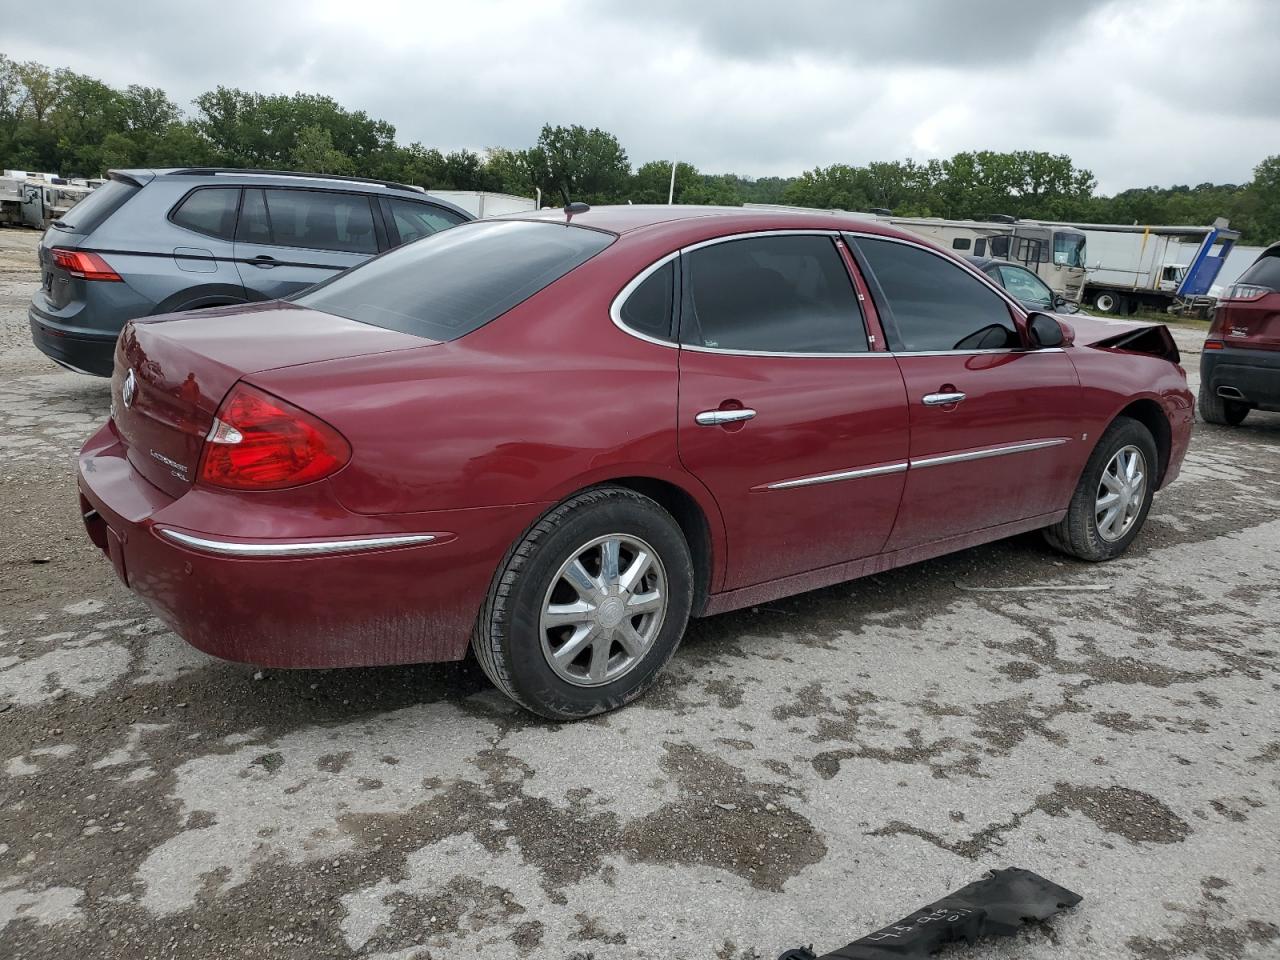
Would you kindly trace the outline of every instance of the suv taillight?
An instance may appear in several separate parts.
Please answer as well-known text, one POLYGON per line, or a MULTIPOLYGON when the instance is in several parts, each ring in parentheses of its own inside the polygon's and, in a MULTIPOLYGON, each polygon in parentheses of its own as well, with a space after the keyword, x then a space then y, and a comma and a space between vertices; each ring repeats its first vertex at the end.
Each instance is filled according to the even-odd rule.
POLYGON ((1256 300, 1275 291, 1267 287, 1248 283, 1236 283, 1229 288, 1224 299, 1231 300, 1256 300))
POLYGON ((100 255, 89 251, 73 250, 62 248, 53 248, 50 252, 54 265, 66 271, 73 277, 88 280, 99 281, 122 282, 122 278, 113 269, 100 255))
POLYGON ((345 438, 327 423, 284 401, 243 383, 237 383, 221 405, 205 443, 199 473, 201 482, 220 487, 241 490, 275 490, 307 484, 333 474, 349 461, 351 450, 345 438))

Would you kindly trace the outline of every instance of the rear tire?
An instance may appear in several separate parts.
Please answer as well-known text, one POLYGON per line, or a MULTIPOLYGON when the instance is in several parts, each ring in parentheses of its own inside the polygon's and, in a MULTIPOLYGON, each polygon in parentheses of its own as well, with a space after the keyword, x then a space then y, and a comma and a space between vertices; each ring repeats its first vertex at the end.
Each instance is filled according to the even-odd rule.
POLYGON ((1212 391, 1208 384, 1202 381, 1199 392, 1199 407, 1201 415, 1205 422, 1218 425, 1237 426, 1243 422, 1251 408, 1246 402, 1224 399, 1212 391))
POLYGON ((1142 529, 1152 501, 1158 467, 1158 451, 1150 431, 1138 421, 1124 416, 1117 418, 1106 430, 1092 453, 1073 494, 1066 516, 1057 524, 1043 531, 1050 545, 1062 552, 1090 562, 1110 560, 1124 553, 1142 529), (1136 463, 1141 477, 1141 489, 1126 476, 1124 466, 1136 463), (1113 493, 1117 499, 1107 500, 1113 493))
POLYGON ((688 623, 694 583, 690 552, 679 525, 658 503, 626 487, 600 487, 578 494, 549 512, 510 550, 500 566, 479 615, 471 643, 481 668, 498 689, 527 710, 557 721, 576 720, 621 707, 646 692, 675 651, 688 623))

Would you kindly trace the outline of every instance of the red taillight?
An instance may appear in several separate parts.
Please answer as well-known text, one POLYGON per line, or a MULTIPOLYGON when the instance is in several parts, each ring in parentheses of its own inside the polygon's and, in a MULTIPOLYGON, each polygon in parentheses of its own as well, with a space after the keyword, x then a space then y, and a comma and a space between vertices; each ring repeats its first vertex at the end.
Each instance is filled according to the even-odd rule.
POLYGON ((54 248, 50 251, 54 265, 68 272, 71 276, 86 280, 122 282, 122 278, 113 269, 100 255, 89 251, 72 250, 61 248, 54 248))
POLYGON ((1219 350, 1224 349, 1225 345, 1221 340, 1206 340, 1203 345, 1203 350, 1219 350))
POLYGON ((293 405, 239 382, 223 402, 205 444, 199 474, 201 482, 221 487, 242 490, 272 490, 297 486, 327 477, 345 465, 350 457, 350 445, 334 428, 293 405))

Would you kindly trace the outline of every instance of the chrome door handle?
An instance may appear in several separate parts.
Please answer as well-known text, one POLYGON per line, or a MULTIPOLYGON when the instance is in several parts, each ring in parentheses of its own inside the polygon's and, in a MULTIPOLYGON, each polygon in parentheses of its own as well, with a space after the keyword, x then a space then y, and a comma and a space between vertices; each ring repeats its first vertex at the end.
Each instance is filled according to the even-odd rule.
POLYGON ((695 421, 700 425, 721 425, 749 420, 756 416, 756 411, 749 408, 738 409, 712 410, 700 412, 695 417, 695 421))
POLYGON ((926 395, 921 399, 925 405, 936 406, 954 404, 962 401, 966 399, 966 394, 962 392, 949 392, 947 393, 935 393, 926 395))

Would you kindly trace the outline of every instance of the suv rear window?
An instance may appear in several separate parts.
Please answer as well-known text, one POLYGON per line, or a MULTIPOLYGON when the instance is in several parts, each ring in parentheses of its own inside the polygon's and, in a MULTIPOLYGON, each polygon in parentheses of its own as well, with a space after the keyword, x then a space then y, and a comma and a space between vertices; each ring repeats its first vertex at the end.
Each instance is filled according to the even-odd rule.
POLYGON ((341 274, 293 298, 299 305, 373 325, 440 341, 456 339, 495 319, 605 249, 616 237, 602 232, 563 224, 522 221, 490 221, 463 225, 422 238, 341 274))
POLYGON ((79 202, 58 222, 64 225, 59 228, 82 234, 87 234, 95 229, 122 206, 131 197, 140 189, 138 185, 121 180, 111 179, 92 191, 89 195, 79 202))
POLYGON ((1275 253, 1262 256, 1253 264, 1245 270, 1235 282, 1239 284, 1252 284, 1280 291, 1280 250, 1275 253))

